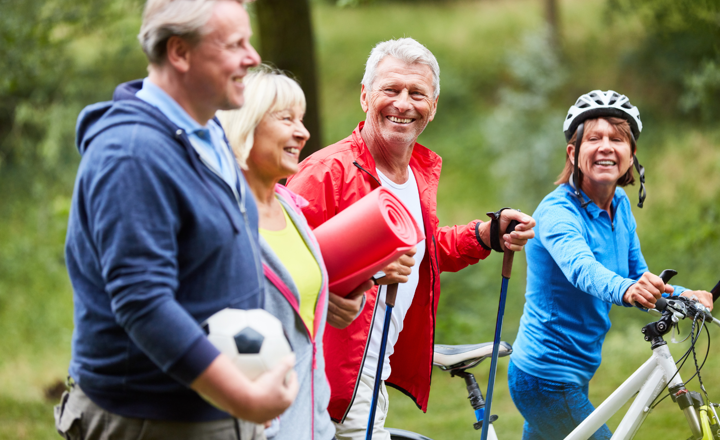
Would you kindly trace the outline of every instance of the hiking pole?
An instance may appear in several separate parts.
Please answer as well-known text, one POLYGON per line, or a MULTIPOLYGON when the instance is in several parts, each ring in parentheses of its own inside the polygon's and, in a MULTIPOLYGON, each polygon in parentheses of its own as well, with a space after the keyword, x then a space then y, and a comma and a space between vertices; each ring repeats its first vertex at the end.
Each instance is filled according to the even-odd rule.
MULTIPOLYGON (((489 430, 490 426, 491 408, 499 351, 507 292, 508 282, 511 275, 514 252, 506 248, 504 252, 502 270, 502 280, 500 297, 497 315, 490 370, 488 381, 481 436, 481 440, 487 440, 489 430)), ((518 222, 513 220, 507 228, 506 233, 512 232, 518 222)))
POLYGON ((382 373, 387 342, 392 312, 397 294, 398 286, 397 282, 386 286, 386 310, 380 349, 371 404, 365 440, 371 440, 372 437, 380 385, 382 381, 382 373))

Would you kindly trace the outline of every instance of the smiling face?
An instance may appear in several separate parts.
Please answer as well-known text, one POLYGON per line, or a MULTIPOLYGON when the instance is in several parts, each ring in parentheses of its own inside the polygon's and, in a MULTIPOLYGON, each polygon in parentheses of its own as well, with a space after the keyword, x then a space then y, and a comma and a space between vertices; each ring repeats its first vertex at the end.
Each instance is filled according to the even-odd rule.
POLYGON ((361 106, 367 114, 364 131, 384 143, 404 147, 411 147, 430 121, 434 118, 437 107, 437 98, 433 98, 433 75, 430 67, 421 63, 408 64, 388 55, 378 64, 373 84, 370 91, 363 86, 361 94, 361 106))
POLYGON ((256 66, 260 63, 260 57, 250 43, 251 29, 248 15, 243 6, 235 1, 217 1, 213 13, 205 27, 206 33, 199 43, 189 50, 189 62, 186 85, 194 89, 195 93, 208 108, 211 115, 217 110, 228 110, 238 108, 243 104, 243 77, 247 74, 248 68, 256 66))
MULTIPOLYGON (((619 179, 624 176, 633 164, 632 149, 629 139, 617 128, 602 117, 595 120, 586 121, 586 127, 580 149, 578 161, 579 167, 583 174, 582 188, 587 194, 603 188, 615 188, 619 179)), ((574 144, 568 144, 567 151, 569 157, 574 161, 574 144)))
POLYGON ((292 108, 269 113, 265 115, 255 130, 253 146, 249 153, 247 163, 249 171, 264 181, 275 181, 289 176, 297 172, 300 153, 310 135, 302 121, 304 115, 302 107, 297 106, 292 108))

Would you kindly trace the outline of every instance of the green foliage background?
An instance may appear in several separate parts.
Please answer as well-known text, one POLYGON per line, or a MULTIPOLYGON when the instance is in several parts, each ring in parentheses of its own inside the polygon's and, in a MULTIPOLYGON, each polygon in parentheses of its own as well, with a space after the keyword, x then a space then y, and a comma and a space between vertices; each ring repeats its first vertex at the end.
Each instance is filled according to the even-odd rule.
MULTIPOLYGON (((443 156, 444 167, 438 199, 442 224, 465 223, 507 204, 530 213, 550 190, 565 158, 561 121, 567 108, 581 94, 593 89, 612 89, 628 95, 642 112, 645 126, 637 155, 647 171, 648 198, 645 209, 635 209, 644 254, 654 273, 671 266, 680 272, 676 283, 709 290, 719 278, 720 162, 720 130, 711 124, 717 92, 717 22, 703 18, 717 13, 717 2, 696 2, 703 7, 682 8, 687 2, 648 0, 566 0, 561 2, 562 46, 556 49, 548 39, 539 0, 474 1, 470 2, 355 2, 359 7, 339 8, 331 2, 316 1, 313 5, 319 64, 324 139, 330 143, 347 136, 364 116, 359 105, 360 80, 368 52, 379 40, 412 36, 432 50, 440 62, 442 89, 437 116, 419 140, 443 156)), ((44 397, 45 388, 66 377, 72 330, 72 290, 64 268, 63 244, 74 176, 80 158, 74 147, 74 121, 83 105, 110 98, 116 83, 145 76, 145 61, 136 41, 142 7, 141 0, 0 2, 0 262, 0 439, 55 439, 50 401, 44 397)), ((491 255, 486 261, 456 274, 444 274, 436 343, 464 344, 491 340, 500 284, 500 257, 491 255)), ((472 428, 473 416, 461 381, 435 370, 428 414, 421 414, 410 400, 393 390, 388 425, 421 432, 434 439, 480 437, 472 428)), ((598 404, 651 354, 638 330, 649 318, 639 311, 618 308, 612 312, 614 324, 605 344, 603 364, 591 384, 591 400, 598 404)), ((665 401, 650 416, 637 438, 689 437, 683 417, 673 404, 665 401)), ((501 416, 495 427, 502 438, 520 438, 522 421, 507 393, 504 359, 500 364, 494 411, 501 416)), ((524 255, 518 253, 511 282, 503 339, 513 342, 522 310, 525 269, 524 255)), ((712 353, 703 374, 709 394, 717 399, 720 387, 711 380, 720 376, 720 355, 712 353)), ((487 365, 473 370, 484 384, 487 365)), ((629 187, 628 194, 635 201, 637 188, 629 187)), ((670 344, 677 355, 687 348, 670 344)))

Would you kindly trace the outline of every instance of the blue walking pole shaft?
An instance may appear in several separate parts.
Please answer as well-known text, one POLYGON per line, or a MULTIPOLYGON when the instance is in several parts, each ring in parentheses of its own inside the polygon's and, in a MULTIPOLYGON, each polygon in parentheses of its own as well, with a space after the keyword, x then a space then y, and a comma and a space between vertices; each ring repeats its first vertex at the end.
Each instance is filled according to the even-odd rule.
POLYGON ((490 370, 488 381, 483 421, 481 436, 481 440, 487 440, 490 425, 491 407, 496 375, 498 356, 502 330, 508 283, 511 275, 514 252, 509 250, 505 250, 503 259, 502 278, 502 282, 496 324, 490 370))
POLYGON ((387 286, 386 297, 386 310, 379 356, 375 379, 371 404, 366 433, 366 440, 372 440, 373 430, 380 387, 382 380, 382 373, 390 324, 391 320, 392 312, 397 294, 398 284, 394 283, 387 286))

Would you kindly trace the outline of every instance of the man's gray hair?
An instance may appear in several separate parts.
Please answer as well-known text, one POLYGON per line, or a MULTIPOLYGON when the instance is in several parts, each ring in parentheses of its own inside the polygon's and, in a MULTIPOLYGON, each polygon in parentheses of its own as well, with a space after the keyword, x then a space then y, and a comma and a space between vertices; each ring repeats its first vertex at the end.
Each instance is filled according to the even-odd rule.
MULTIPOLYGON (((205 26, 212 16, 214 6, 216 2, 222 0, 147 0, 143 15, 143 20, 138 38, 142 48, 151 64, 160 65, 165 61, 167 40, 173 36, 178 36, 193 44, 197 44, 208 31, 205 26)), ((245 0, 232 0, 242 4, 245 0)))
POLYGON ((369 57, 366 63, 366 67, 362 82, 366 90, 370 90, 375 79, 376 71, 378 65, 387 55, 409 64, 420 63, 428 66, 432 69, 433 78, 434 98, 439 97, 440 89, 439 77, 440 71, 438 63, 431 51, 412 38, 400 38, 400 39, 384 41, 376 45, 371 52, 369 57))

